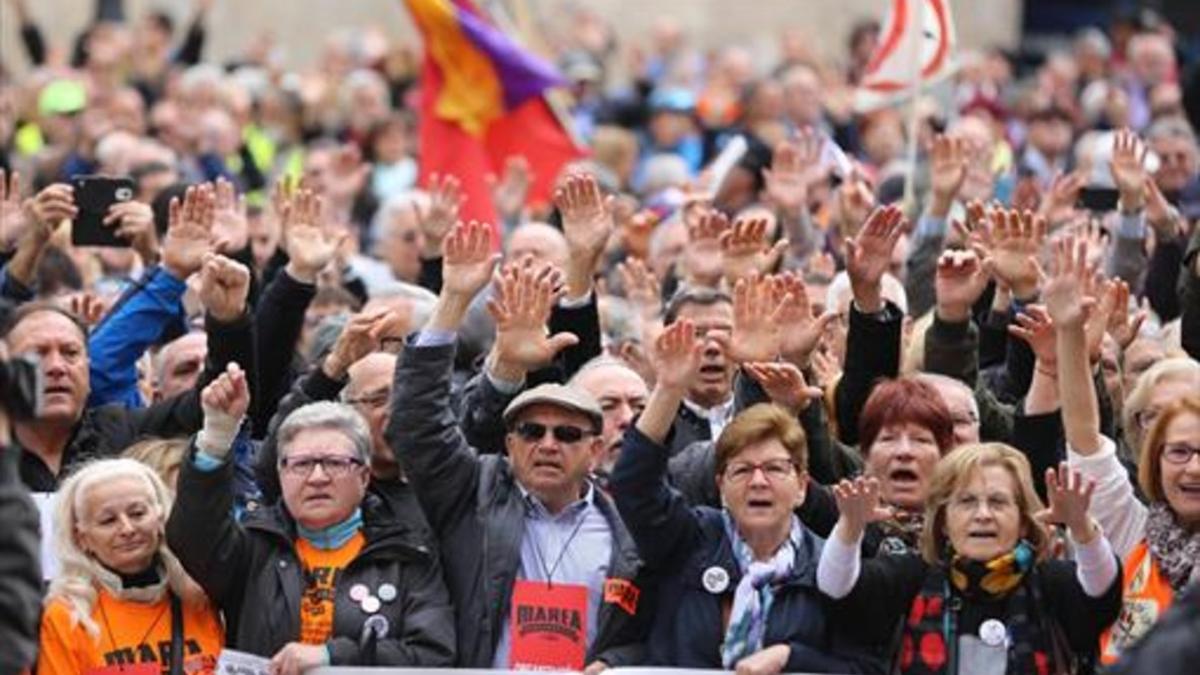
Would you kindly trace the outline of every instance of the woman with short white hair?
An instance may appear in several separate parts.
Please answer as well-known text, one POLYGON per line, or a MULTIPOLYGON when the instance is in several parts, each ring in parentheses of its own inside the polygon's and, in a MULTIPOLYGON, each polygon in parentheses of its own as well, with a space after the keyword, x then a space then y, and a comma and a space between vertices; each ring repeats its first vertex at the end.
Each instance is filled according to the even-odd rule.
POLYGON ((38 674, 80 673, 115 665, 133 666, 152 663, 156 672, 212 672, 224 642, 222 624, 198 585, 191 580, 166 545, 165 524, 171 508, 171 494, 153 469, 132 459, 102 459, 83 466, 61 486, 55 516, 55 543, 62 570, 51 584, 41 625, 38 674))

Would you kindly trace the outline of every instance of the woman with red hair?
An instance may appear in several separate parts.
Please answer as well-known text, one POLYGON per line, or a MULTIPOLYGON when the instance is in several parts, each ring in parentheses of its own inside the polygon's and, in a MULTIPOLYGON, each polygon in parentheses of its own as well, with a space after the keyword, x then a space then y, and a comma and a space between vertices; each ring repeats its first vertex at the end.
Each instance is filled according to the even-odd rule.
MULTIPOLYGON (((868 525, 862 549, 869 558, 881 550, 886 553, 915 551, 924 520, 923 515, 930 479, 939 460, 954 447, 954 423, 952 415, 943 398, 932 385, 913 376, 880 382, 874 387, 859 417, 859 441, 865 464, 865 474, 879 480, 882 502, 892 507, 893 517, 868 525)), ((822 536, 828 536, 839 516, 836 500, 828 487, 812 484, 799 514, 805 524, 822 536)))

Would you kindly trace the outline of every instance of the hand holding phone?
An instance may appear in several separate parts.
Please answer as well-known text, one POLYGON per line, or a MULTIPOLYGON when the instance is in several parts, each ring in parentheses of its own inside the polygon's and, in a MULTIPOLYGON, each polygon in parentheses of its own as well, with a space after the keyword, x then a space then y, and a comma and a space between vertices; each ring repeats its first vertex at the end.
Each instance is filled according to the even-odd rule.
POLYGON ((72 244, 78 246, 132 247, 131 240, 118 235, 119 229, 106 223, 112 205, 131 201, 134 195, 135 185, 133 178, 87 175, 75 177, 72 181, 74 192, 74 199, 78 212, 72 224, 72 244))

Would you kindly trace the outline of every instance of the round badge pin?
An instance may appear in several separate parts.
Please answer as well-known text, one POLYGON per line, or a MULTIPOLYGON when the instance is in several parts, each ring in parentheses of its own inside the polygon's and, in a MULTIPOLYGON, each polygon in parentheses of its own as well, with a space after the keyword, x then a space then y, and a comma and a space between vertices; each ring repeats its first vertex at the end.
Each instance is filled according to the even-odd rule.
POLYGON ((367 586, 363 584, 354 584, 349 591, 349 597, 354 601, 360 603, 367 598, 369 594, 369 590, 367 586))
POLYGON ((982 642, 987 645, 993 647, 999 647, 1005 644, 1007 637, 1007 630, 1004 624, 998 620, 994 619, 988 619, 981 624, 979 628, 979 636, 982 642))
POLYGON ((386 637, 390 628, 390 623, 386 617, 377 614, 369 617, 363 626, 373 633, 378 640, 386 637))
POLYGON ((380 586, 377 592, 378 598, 385 603, 389 603, 395 600, 398 594, 395 586, 389 583, 385 583, 380 586))
POLYGON ((363 612, 369 614, 374 614, 380 610, 381 606, 380 600, 373 596, 368 596, 361 601, 360 606, 363 612))
POLYGON ((730 581, 729 574, 723 567, 717 566, 712 566, 705 570, 702 576, 702 583, 704 588, 709 592, 713 594, 722 593, 729 587, 730 581))

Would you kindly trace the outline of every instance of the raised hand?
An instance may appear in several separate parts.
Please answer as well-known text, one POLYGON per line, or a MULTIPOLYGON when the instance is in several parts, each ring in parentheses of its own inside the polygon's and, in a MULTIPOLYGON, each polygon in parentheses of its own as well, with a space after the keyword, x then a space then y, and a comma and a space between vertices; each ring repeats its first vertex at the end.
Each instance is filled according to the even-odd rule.
POLYGON ((210 253, 204 257, 201 272, 200 300, 210 315, 215 319, 222 322, 231 322, 241 317, 245 311, 250 279, 250 272, 244 265, 221 255, 210 253))
POLYGON ((1079 471, 1070 469, 1066 462, 1062 462, 1058 469, 1048 468, 1046 472, 1046 486, 1049 508, 1037 514, 1037 518, 1047 524, 1054 523, 1066 525, 1076 541, 1082 544, 1090 543, 1099 533, 1099 529, 1088 514, 1089 507, 1096 485, 1094 480, 1083 476, 1079 471))
POLYGON ((1101 298, 1102 312, 1107 316, 1106 329, 1107 333, 1113 337, 1123 351, 1138 337, 1140 329, 1148 314, 1144 309, 1131 313, 1130 304, 1130 289, 1128 284, 1122 280, 1116 279, 1108 285, 1105 295, 1101 298))
POLYGON ((876 199, 871 187, 859 171, 855 169, 843 184, 837 188, 837 204, 839 208, 842 234, 848 237, 854 236, 858 231, 861 225, 866 222, 872 210, 876 208, 876 199))
POLYGON ((8 251, 21 239, 28 226, 27 213, 22 207, 19 172, 7 173, 0 168, 0 250, 8 251))
POLYGON ((767 199, 780 213, 794 217, 800 215, 807 206, 807 197, 811 184, 821 177, 820 159, 824 140, 822 136, 810 128, 805 128, 795 140, 784 140, 777 144, 772 159, 771 167, 763 171, 767 199))
POLYGON ((489 225, 472 221, 468 223, 459 223, 452 229, 443 242, 443 294, 457 295, 468 301, 489 283, 500 255, 495 253, 492 240, 493 228, 489 225))
POLYGON ((990 212, 991 227, 991 257, 987 267, 1000 283, 1010 288, 1016 298, 1027 300, 1036 296, 1041 278, 1041 271, 1036 260, 1046 239, 1047 227, 1045 218, 1027 211, 1020 213, 1015 210, 996 209, 990 212))
POLYGON ((371 169, 370 165, 363 160, 357 146, 349 144, 339 150, 335 155, 329 170, 323 178, 324 196, 341 209, 347 209, 365 185, 371 169))
POLYGON ((688 225, 688 242, 684 251, 683 260, 689 285, 715 287, 719 284, 722 274, 723 259, 719 237, 729 228, 729 222, 726 216, 718 211, 709 209, 697 215, 694 223, 688 225))
POLYGON ((931 214, 938 217, 944 217, 961 189, 966 177, 968 163, 965 143, 963 139, 950 138, 944 135, 937 135, 934 140, 930 160, 931 184, 931 214))
POLYGON ((286 251, 289 258, 287 273, 299 282, 314 283, 319 273, 326 268, 336 255, 339 247, 346 235, 333 232, 322 220, 323 208, 323 199, 309 189, 301 188, 291 193, 286 202, 282 207, 281 222, 286 251))
POLYGON ((668 326, 658 338, 654 345, 652 360, 657 374, 656 387, 681 394, 690 388, 699 372, 703 347, 702 341, 696 336, 694 323, 685 319, 680 319, 668 326))
POLYGON ((214 189, 215 203, 214 221, 211 233, 213 248, 217 253, 232 254, 245 248, 249 237, 246 201, 244 195, 239 195, 231 182, 222 177, 217 179, 214 189))
POLYGON ((903 231, 904 219, 901 210, 894 205, 875 209, 855 239, 846 241, 846 266, 855 301, 860 311, 871 313, 881 311, 884 306, 882 295, 882 277, 890 266, 892 253, 903 231))
POLYGON ((506 158, 501 178, 489 174, 486 178, 493 202, 499 216, 506 222, 516 220, 522 214, 533 179, 528 161, 523 156, 511 156, 506 158))
POLYGON ((83 322, 87 327, 93 327, 97 325, 107 310, 105 302, 90 292, 81 292, 69 295, 67 308, 83 322))
POLYGON ((644 343, 651 344, 662 329, 663 307, 660 282, 644 262, 636 258, 627 258, 625 262, 619 264, 618 269, 626 295, 626 299, 635 310, 641 325, 641 334, 644 343))
POLYGON ((1145 202, 1145 181, 1147 173, 1144 168, 1145 157, 1149 150, 1140 140, 1134 132, 1128 129, 1123 129, 1115 132, 1113 140, 1112 156, 1109 165, 1114 183, 1120 195, 1120 205, 1123 210, 1130 212, 1141 209, 1145 202))
POLYGON ((985 264, 973 250, 945 250, 937 262, 935 282, 936 300, 936 310, 938 318, 946 322, 959 323, 969 320, 973 306, 986 288, 988 281, 988 276, 984 269, 985 264))
POLYGON ((1153 176, 1147 175, 1145 179, 1146 209, 1146 220, 1154 230, 1161 240, 1168 240, 1185 235, 1186 230, 1186 224, 1180 213, 1170 205, 1165 196, 1159 188, 1153 176))
POLYGON ((820 388, 808 385, 800 369, 792 363, 770 362, 755 362, 743 364, 743 368, 760 384, 772 402, 794 413, 805 411, 814 399, 818 400, 824 395, 820 388))
POLYGON ((496 338, 491 352, 495 362, 517 367, 526 372, 536 370, 550 363, 561 350, 578 343, 578 337, 570 333, 548 334, 546 323, 560 292, 555 290, 554 272, 551 266, 536 267, 524 264, 511 266, 500 276, 486 307, 496 323, 496 338))
POLYGON ((147 204, 136 201, 117 202, 111 206, 103 221, 104 226, 116 226, 115 234, 131 243, 132 247, 146 265, 156 264, 159 258, 158 241, 152 208, 147 204))
POLYGON ((844 479, 832 488, 837 502, 839 513, 838 533, 844 543, 856 543, 869 523, 890 519, 893 515, 892 509, 881 505, 881 492, 879 482, 876 478, 860 476, 852 480, 844 479))
POLYGON ((215 221, 215 195, 210 184, 189 187, 186 191, 182 203, 176 197, 171 200, 169 207, 168 229, 164 240, 162 253, 163 265, 177 279, 184 280, 200 269, 211 250, 210 235, 215 221))
POLYGON ((42 242, 48 241, 54 230, 65 220, 73 219, 79 211, 74 202, 73 189, 69 184, 56 183, 49 186, 40 191, 34 198, 25 202, 28 218, 32 221, 34 238, 42 242))
POLYGON ((230 363, 224 372, 207 385, 201 393, 201 404, 206 417, 217 415, 223 415, 236 422, 242 419, 249 407, 250 395, 245 373, 237 363, 230 363))
POLYGON ((1084 242, 1077 242, 1074 237, 1065 237, 1055 242, 1054 253, 1054 274, 1045 285, 1043 292, 1043 299, 1047 312, 1057 329, 1062 330, 1066 328, 1082 328, 1094 307, 1094 300, 1085 296, 1085 290, 1091 282, 1091 272, 1086 262, 1087 248, 1084 242))
POLYGON ((782 303, 778 317, 783 333, 780 348, 781 356, 788 362, 802 368, 808 366, 810 358, 826 331, 829 324, 837 315, 833 312, 826 312, 819 317, 815 316, 806 284, 799 276, 791 273, 786 273, 778 277, 776 295, 781 298, 790 298, 790 301, 782 303))
POLYGON ((604 196, 594 175, 569 175, 555 191, 554 200, 562 216, 563 233, 568 245, 570 260, 567 279, 569 297, 579 298, 587 294, 592 288, 592 277, 613 231, 613 198, 604 196))
POLYGON ((1081 172, 1075 171, 1068 173, 1060 173, 1056 174, 1049 189, 1039 207, 1039 213, 1052 225, 1059 225, 1073 220, 1078 214, 1076 207, 1080 191, 1087 182, 1087 177, 1081 172))
POLYGON ((1055 341, 1054 325, 1044 307, 1040 305, 1028 305, 1024 311, 1016 316, 1016 325, 1007 326, 1009 334, 1026 342, 1030 347, 1039 363, 1043 365, 1049 372, 1055 372, 1057 359, 1055 341))
POLYGON ((465 198, 462 193, 461 183, 455 176, 447 174, 443 176, 435 173, 431 176, 429 186, 430 204, 427 214, 417 206, 413 205, 417 222, 424 235, 424 249, 421 254, 424 259, 440 258, 442 242, 459 219, 461 208, 465 198))
POLYGON ((369 312, 361 312, 351 317, 337 339, 333 347, 322 363, 322 370, 330 379, 339 380, 345 376, 350 366, 367 355, 378 350, 382 337, 389 332, 391 312, 388 308, 380 308, 369 312))
POLYGON ((723 276, 730 285, 754 273, 767 274, 774 267, 788 246, 787 240, 781 240, 772 247, 767 243, 767 220, 763 218, 736 220, 730 229, 723 231, 718 238, 721 248, 723 276))
POLYGON ((621 245, 628 255, 639 258, 646 258, 649 254, 650 241, 656 228, 660 221, 659 215, 650 209, 644 209, 638 210, 636 200, 629 198, 619 198, 615 201, 614 218, 617 224, 618 237, 621 245))
POLYGON ((785 327, 782 320, 783 308, 795 300, 789 295, 785 295, 777 278, 753 274, 747 278, 738 281, 734 288, 733 299, 733 327, 731 335, 719 337, 729 357, 738 363, 769 361, 775 360, 781 352, 785 327))

